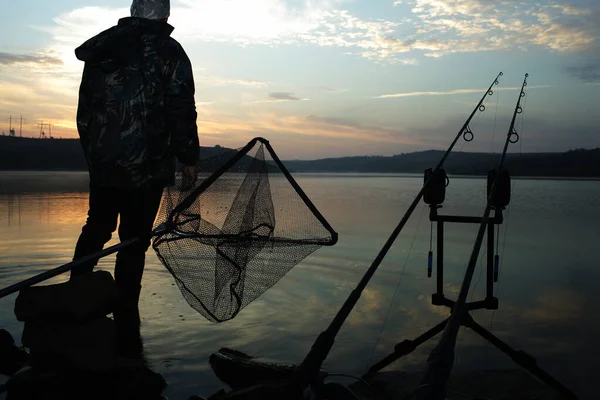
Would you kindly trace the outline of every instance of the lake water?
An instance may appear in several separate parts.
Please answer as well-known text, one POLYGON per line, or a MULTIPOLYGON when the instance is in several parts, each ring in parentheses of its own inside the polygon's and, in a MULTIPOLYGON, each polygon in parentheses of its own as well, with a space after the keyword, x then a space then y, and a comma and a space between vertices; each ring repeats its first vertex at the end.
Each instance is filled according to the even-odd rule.
MULTIPOLYGON (((319 333, 324 330, 388 238, 422 185, 422 176, 329 174, 294 174, 297 182, 340 235, 336 246, 322 248, 304 260, 271 289, 247 307, 233 320, 219 325, 208 322, 185 302, 168 271, 162 266, 151 248, 148 252, 140 305, 145 352, 153 370, 163 375, 170 385, 164 394, 170 399, 185 399, 194 394, 209 395, 223 387, 207 364, 209 355, 224 346, 283 362, 300 363, 319 333)), ((595 342, 600 335, 598 248, 600 229, 600 181, 513 180, 513 198, 500 232, 501 265, 499 282, 493 285, 501 305, 498 311, 474 311, 473 317, 507 343, 536 357, 539 365, 584 398, 598 398, 594 380, 600 376, 600 352, 595 342)), ((420 334, 449 315, 448 309, 431 305, 431 295, 435 290, 435 280, 426 278, 430 225, 426 206, 422 202, 379 268, 340 333, 324 366, 328 371, 360 375, 373 363, 390 353, 396 343, 420 334)), ((87 174, 55 172, 0 172, 0 280, 2 288, 69 261, 87 212, 87 174)), ((451 224, 445 228, 446 295, 456 298, 478 226, 451 224)), ((513 368, 512 360, 464 327, 458 335, 456 369, 513 368)), ((477 215, 484 209, 485 180, 454 177, 449 185, 443 213, 477 215)), ((15 294, 0 300, 0 324, 19 341, 23 326, 13 315, 15 294)), ((438 341, 432 340, 410 355, 391 365, 389 369, 415 371, 423 368, 427 354, 438 341)), ((472 299, 482 298, 485 285, 483 263, 479 262, 473 281, 472 299)), ((98 267, 112 272, 114 255, 101 260, 98 267)), ((63 282, 66 274, 45 283, 63 282)), ((483 248, 479 261, 485 260, 483 248)), ((115 236, 109 245, 119 242, 115 236)))

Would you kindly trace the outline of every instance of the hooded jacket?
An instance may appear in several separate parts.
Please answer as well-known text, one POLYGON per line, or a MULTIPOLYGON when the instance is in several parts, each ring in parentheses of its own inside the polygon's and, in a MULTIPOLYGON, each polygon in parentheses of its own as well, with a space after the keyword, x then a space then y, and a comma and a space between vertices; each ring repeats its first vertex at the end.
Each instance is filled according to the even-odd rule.
POLYGON ((88 165, 91 185, 131 188, 166 187, 174 184, 176 160, 185 165, 194 165, 199 159, 199 144, 196 121, 197 115, 194 96, 195 90, 191 63, 181 45, 170 36, 174 28, 167 23, 140 18, 128 17, 119 20, 117 25, 92 37, 75 50, 76 57, 85 63, 79 94, 77 117, 78 132, 88 165))

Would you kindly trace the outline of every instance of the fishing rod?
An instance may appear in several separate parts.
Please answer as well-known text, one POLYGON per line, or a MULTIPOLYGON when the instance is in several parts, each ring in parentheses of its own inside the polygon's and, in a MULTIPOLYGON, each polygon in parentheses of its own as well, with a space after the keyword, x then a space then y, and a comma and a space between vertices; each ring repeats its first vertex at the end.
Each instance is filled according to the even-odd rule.
POLYGON ((320 333, 303 362, 299 365, 295 379, 295 384, 306 385, 312 383, 317 379, 322 365, 334 344, 335 338, 349 315, 359 300, 362 293, 387 253, 402 230, 423 196, 430 184, 442 174, 444 174, 443 165, 447 158, 462 135, 465 141, 470 142, 474 137, 469 125, 476 112, 485 110, 483 103, 486 97, 493 94, 492 88, 499 83, 498 78, 504 74, 500 72, 491 84, 461 128, 432 173, 428 178, 402 218, 359 283, 351 293, 326 330, 320 333))
POLYGON ((487 225, 489 221, 491 210, 495 208, 494 203, 496 196, 498 178, 503 166, 509 143, 517 143, 519 137, 514 127, 517 114, 522 113, 521 100, 525 95, 524 89, 527 85, 528 73, 525 76, 506 138, 502 154, 495 168, 494 180, 488 195, 486 207, 480 225, 460 291, 450 317, 443 331, 439 343, 432 351, 428 359, 426 369, 420 385, 416 390, 417 400, 445 400, 446 386, 454 361, 454 352, 458 331, 468 311, 466 302, 487 225))

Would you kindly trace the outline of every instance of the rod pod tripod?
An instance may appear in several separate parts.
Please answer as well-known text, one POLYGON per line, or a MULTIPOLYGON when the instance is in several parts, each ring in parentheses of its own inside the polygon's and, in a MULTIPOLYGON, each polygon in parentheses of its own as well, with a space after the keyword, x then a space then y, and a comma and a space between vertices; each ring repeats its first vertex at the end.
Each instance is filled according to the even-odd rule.
MULTIPOLYGON (((503 169, 496 178, 496 170, 491 170, 488 175, 488 196, 495 178, 498 188, 494 195, 492 208, 494 215, 488 219, 487 226, 486 297, 482 300, 465 303, 467 310, 460 322, 461 325, 467 327, 479 335, 508 356, 516 363, 568 399, 576 399, 575 394, 537 365, 536 359, 522 350, 515 350, 475 321, 468 311, 483 309, 494 310, 498 309, 498 300, 494 295, 494 284, 498 278, 499 256, 494 254, 495 227, 503 223, 503 211, 510 201, 510 176, 508 171, 503 169)), ((432 305, 443 306, 453 309, 456 302, 446 297, 443 290, 444 278, 444 227, 446 223, 482 224, 482 217, 451 215, 441 215, 438 211, 442 206, 445 196, 445 190, 448 180, 443 169, 436 173, 429 169, 425 171, 425 181, 433 174, 433 184, 425 193, 423 198, 430 208, 429 220, 437 226, 436 292, 432 296, 432 305)), ((392 353, 370 367, 363 378, 368 378, 398 359, 411 353, 419 346, 431 339, 445 329, 449 319, 449 317, 413 340, 407 339, 396 344, 392 353)), ((432 276, 433 257, 430 250, 428 262, 428 277, 432 276)))

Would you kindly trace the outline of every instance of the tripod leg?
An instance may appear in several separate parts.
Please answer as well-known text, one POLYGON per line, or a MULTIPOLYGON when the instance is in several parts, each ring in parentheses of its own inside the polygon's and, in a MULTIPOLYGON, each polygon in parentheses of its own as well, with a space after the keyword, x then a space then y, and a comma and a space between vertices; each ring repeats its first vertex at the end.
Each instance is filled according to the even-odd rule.
POLYGON ((394 352, 372 366, 362 378, 368 378, 388 365, 402 357, 411 353, 420 345, 429 340, 442 331, 445 327, 449 319, 446 319, 423 334, 413 340, 405 340, 399 343, 395 347, 394 352))
POLYGON ((550 387, 557 391, 567 399, 577 399, 576 395, 570 390, 538 366, 536 360, 531 356, 521 350, 515 350, 495 336, 490 332, 473 320, 471 315, 466 316, 463 324, 481 336, 504 353, 511 357, 514 362, 528 371, 538 378, 550 387))

